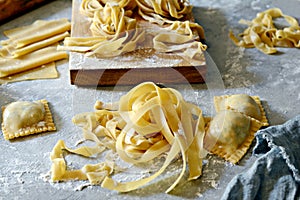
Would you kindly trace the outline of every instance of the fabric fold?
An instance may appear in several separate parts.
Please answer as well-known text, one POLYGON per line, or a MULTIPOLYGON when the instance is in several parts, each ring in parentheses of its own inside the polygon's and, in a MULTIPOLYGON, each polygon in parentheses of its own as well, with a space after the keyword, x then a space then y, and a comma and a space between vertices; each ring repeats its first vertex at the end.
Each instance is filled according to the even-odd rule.
POLYGON ((259 131, 256 134, 256 144, 253 150, 253 154, 259 157, 248 170, 235 176, 228 185, 222 197, 223 200, 228 199, 232 200, 237 199, 242 199, 246 200, 255 199, 276 199, 280 200, 287 199, 300 199, 300 176, 299 172, 300 168, 300 115, 292 119, 281 125, 273 126, 267 128, 259 131))

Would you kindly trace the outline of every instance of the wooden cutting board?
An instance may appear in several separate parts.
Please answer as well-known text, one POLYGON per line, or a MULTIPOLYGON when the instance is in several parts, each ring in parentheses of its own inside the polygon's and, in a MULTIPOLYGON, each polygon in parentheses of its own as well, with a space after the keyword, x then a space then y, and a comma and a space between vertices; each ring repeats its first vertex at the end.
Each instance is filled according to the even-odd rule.
MULTIPOLYGON (((132 85, 147 81, 164 84, 171 83, 204 83, 204 80, 206 72, 206 64, 204 54, 201 58, 201 64, 197 66, 192 65, 179 56, 174 53, 159 53, 152 49, 142 49, 111 58, 104 58, 88 57, 81 53, 74 52, 70 52, 69 68, 70 72, 70 82, 74 85, 94 85, 98 86, 119 85, 132 85)), ((79 9, 81 0, 73 0, 72 17, 72 28, 71 37, 84 37, 91 36, 89 29, 90 23, 85 16, 81 15, 79 9)))
POLYGON ((47 3, 49 3, 49 0, 29 0, 31 1, 25 0, 0 0, 0 24, 5 23, 12 19, 22 15, 34 9, 47 3))

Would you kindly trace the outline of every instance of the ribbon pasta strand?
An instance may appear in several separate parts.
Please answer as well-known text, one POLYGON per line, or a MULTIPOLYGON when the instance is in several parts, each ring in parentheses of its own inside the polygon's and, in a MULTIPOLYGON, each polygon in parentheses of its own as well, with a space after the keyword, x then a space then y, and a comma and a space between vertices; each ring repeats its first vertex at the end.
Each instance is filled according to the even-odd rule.
POLYGON ((85 53, 88 56, 96 55, 102 57, 112 57, 117 56, 123 53, 130 52, 136 49, 139 43, 141 43, 144 39, 144 31, 138 28, 136 23, 136 19, 131 17, 132 13, 130 10, 125 10, 125 7, 129 6, 129 1, 124 0, 117 3, 113 1, 105 3, 90 1, 83 1, 80 8, 81 12, 89 17, 90 17, 91 24, 90 29, 92 33, 92 37, 87 38, 75 37, 67 37, 64 42, 64 46, 60 46, 59 49, 67 50, 85 53))
POLYGON ((59 49, 84 53, 88 56, 107 57, 112 57, 143 48, 152 48, 158 52, 163 53, 167 53, 174 52, 196 65, 200 65, 198 57, 206 50, 207 46, 199 41, 204 39, 204 29, 198 24, 191 21, 191 15, 192 7, 187 0, 181 1, 151 0, 152 1, 136 0, 123 0, 119 1, 113 0, 83 0, 80 6, 80 11, 83 15, 87 16, 91 24, 90 29, 92 36, 87 38, 77 37, 69 37, 65 39, 64 46, 60 46, 59 49), (150 23, 158 25, 158 30, 147 30, 147 27, 140 27, 139 21, 146 21, 150 23), (167 42, 175 35, 177 42, 170 44, 167 42), (145 38, 150 41, 145 43, 145 38))
POLYGON ((266 54, 273 54, 277 52, 276 47, 293 47, 300 48, 300 27, 296 19, 290 16, 283 14, 281 10, 277 8, 273 8, 257 14, 257 17, 252 20, 253 21, 240 20, 240 23, 248 25, 248 29, 245 29, 243 33, 239 34, 240 40, 230 31, 229 36, 232 40, 234 44, 241 47, 250 48, 254 47, 266 54), (274 18, 284 18, 289 25, 289 27, 285 27, 281 29, 276 27, 274 24, 274 18))

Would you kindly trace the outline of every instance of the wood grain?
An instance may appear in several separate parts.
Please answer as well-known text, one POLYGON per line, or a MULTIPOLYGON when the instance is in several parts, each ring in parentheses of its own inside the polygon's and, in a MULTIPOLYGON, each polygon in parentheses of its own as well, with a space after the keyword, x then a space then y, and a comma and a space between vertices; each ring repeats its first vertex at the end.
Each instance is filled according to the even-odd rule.
POLYGON ((50 2, 52 0, 29 0, 31 1, 25 0, 0 0, 0 24, 5 23, 12 19, 22 15, 38 7, 50 2))
MULTIPOLYGON (((120 84, 118 85, 132 85, 147 81, 152 81, 156 83, 204 83, 204 80, 206 72, 206 64, 204 54, 201 58, 201 64, 197 66, 192 65, 180 56, 175 53, 161 53, 157 52, 153 49, 140 49, 135 51, 111 58, 104 58, 88 57, 81 53, 70 52, 70 59, 69 63, 70 79, 71 84, 76 85, 92 85, 103 86, 120 84)), ((72 19, 72 28, 71 37, 84 37, 92 35, 89 30, 90 22, 79 12, 80 0, 73 0, 72 19)), ((144 21, 144 26, 156 26, 144 21)))

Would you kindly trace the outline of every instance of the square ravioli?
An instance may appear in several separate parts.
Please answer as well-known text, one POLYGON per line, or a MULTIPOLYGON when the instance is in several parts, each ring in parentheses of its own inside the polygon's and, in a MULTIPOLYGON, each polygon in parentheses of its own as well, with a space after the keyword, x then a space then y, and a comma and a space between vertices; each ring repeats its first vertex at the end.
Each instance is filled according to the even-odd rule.
POLYGON ((13 102, 7 105, 2 108, 2 119, 3 117, 2 126, 2 131, 5 139, 8 140, 13 139, 19 137, 45 132, 51 131, 55 131, 56 129, 49 106, 48 105, 48 101, 44 99, 32 102, 28 101, 19 101, 13 102))

